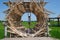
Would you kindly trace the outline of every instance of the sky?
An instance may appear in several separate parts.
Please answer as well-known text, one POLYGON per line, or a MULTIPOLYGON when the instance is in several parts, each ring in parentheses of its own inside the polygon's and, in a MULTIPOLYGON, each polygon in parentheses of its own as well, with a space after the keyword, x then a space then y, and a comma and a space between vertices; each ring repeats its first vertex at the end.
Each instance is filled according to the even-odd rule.
MULTIPOLYGON (((48 10, 53 12, 55 14, 50 14, 49 17, 57 17, 60 13, 60 0, 44 0, 48 2, 45 6, 46 10, 47 8, 48 10)), ((0 0, 0 20, 6 20, 6 14, 2 12, 8 9, 8 5, 7 7, 4 3, 3 5, 3 2, 6 2, 10 0, 0 0)), ((28 16, 27 17, 27 13, 22 16, 22 20, 27 20, 28 16)), ((31 19, 32 18, 31 20, 36 20, 36 15, 35 17, 33 13, 31 13, 32 15, 31 19)))

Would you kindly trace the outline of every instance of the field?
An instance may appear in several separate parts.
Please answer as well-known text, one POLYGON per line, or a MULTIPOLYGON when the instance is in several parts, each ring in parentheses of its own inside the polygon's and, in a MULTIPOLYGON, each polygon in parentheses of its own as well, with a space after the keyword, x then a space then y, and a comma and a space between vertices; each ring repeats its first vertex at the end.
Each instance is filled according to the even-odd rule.
MULTIPOLYGON (((52 26, 54 27, 50 27, 48 28, 53 29, 48 33, 50 33, 51 37, 58 38, 60 39, 60 27, 56 26, 57 27, 52 26)), ((0 39, 4 38, 4 28, 2 22, 0 22, 0 39)), ((29 26, 27 22, 22 22, 23 25, 27 28, 29 28, 29 26)), ((31 24, 30 28, 34 28, 32 27, 37 23, 35 22, 31 22, 32 26, 31 24)))
POLYGON ((0 23, 0 39, 4 38, 4 27, 1 21, 0 23))
POLYGON ((60 39, 60 27, 49 27, 53 30, 50 31, 51 38, 52 37, 60 39))
POLYGON ((35 21, 31 21, 30 23, 30 27, 29 24, 27 21, 23 21, 25 22, 22 22, 22 25, 26 28, 34 28, 36 24, 36 22, 35 21))
MULTIPOLYGON (((52 29, 49 33, 50 33, 51 37, 58 38, 60 39, 60 35, 59 37, 60 33, 60 26, 58 26, 58 22, 56 21, 51 20, 50 23, 50 24, 49 28, 52 29)), ((59 21, 59 23, 60 23, 60 22, 59 21)))

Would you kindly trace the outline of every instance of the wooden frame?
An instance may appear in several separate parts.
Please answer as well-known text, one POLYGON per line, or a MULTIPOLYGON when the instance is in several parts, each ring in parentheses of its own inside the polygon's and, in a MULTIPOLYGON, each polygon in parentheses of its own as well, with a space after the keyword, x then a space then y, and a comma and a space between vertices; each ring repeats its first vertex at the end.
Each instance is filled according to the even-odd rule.
MULTIPOLYGON (((8 26, 9 29, 13 31, 12 32, 10 31, 7 32, 13 33, 13 32, 20 36, 24 37, 28 37, 33 36, 31 37, 40 36, 44 36, 47 31, 46 32, 47 27, 46 24, 48 17, 48 13, 46 13, 44 9, 44 5, 47 3, 43 1, 40 1, 40 3, 34 2, 35 1, 31 2, 17 2, 19 3, 8 1, 10 2, 7 2, 3 3, 9 6, 9 9, 6 11, 4 12, 8 12, 7 19, 9 25, 8 26), (24 32, 23 34, 23 32, 18 30, 16 27, 22 27, 24 26, 19 26, 21 24, 15 24, 16 23, 20 22, 21 23, 21 17, 24 13, 24 12, 28 11, 27 10, 35 14, 37 18, 37 24, 35 25, 39 25, 32 29, 36 32, 34 34, 28 34, 24 32), (37 28, 40 28, 36 31, 36 29, 35 28, 39 27, 37 28), (19 25, 17 26, 15 25, 19 25)), ((25 28, 24 29, 25 31, 25 28)), ((20 30, 21 30, 21 29, 20 28, 20 30)))

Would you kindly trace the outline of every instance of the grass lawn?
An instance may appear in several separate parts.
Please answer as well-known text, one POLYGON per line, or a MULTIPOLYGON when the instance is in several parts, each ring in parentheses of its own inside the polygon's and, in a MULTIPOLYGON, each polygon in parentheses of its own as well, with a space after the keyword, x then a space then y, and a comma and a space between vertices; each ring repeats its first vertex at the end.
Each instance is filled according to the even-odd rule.
POLYGON ((32 21, 30 23, 30 27, 28 23, 29 22, 24 21, 23 23, 22 21, 22 25, 26 28, 34 28, 36 24, 36 22, 32 21))
MULTIPOLYGON (((50 27, 52 30, 50 32, 51 37, 58 38, 60 39, 60 27, 50 27)), ((0 22, 0 39, 4 38, 4 28, 2 22, 0 22)), ((30 27, 29 26, 27 22, 22 22, 22 23, 26 28, 30 27), (27 26, 28 27, 26 27, 26 26, 27 26)), ((31 24, 30 28, 34 28, 32 27, 37 23, 35 22, 31 22, 32 26, 31 24)))
POLYGON ((4 28, 2 22, 0 22, 0 39, 4 38, 4 28))
POLYGON ((51 38, 52 37, 60 39, 60 27, 49 27, 53 30, 50 31, 51 38))

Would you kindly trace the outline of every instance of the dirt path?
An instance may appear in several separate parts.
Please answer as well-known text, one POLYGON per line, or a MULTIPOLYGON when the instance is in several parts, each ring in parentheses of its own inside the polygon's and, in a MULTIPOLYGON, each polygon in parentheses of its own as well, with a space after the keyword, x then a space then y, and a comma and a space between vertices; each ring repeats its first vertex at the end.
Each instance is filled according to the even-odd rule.
POLYGON ((36 37, 32 38, 34 37, 31 37, 27 38, 6 38, 2 40, 57 40, 59 39, 55 39, 50 37, 36 37))

